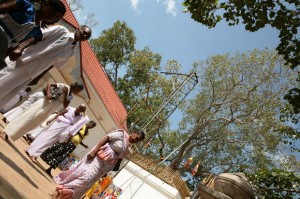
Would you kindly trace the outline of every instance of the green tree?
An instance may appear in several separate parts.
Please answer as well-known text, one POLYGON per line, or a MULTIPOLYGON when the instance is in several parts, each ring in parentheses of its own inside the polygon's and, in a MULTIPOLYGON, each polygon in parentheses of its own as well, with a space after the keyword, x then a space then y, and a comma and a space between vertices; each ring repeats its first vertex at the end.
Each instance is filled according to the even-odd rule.
MULTIPOLYGON (((138 125, 137 121, 141 122, 142 115, 147 116, 156 107, 151 100, 151 98, 156 95, 152 93, 153 85, 156 79, 159 75, 161 56, 150 51, 150 50, 147 46, 146 48, 132 52, 126 72, 124 76, 119 78, 118 81, 119 86, 117 91, 121 99, 127 110, 132 110, 136 103, 140 103, 137 108, 130 114, 127 120, 128 124, 135 123, 134 125, 138 125)), ((160 100, 157 99, 159 104, 160 100)))
MULTIPOLYGON (((158 108, 170 94, 176 86, 180 83, 181 79, 173 75, 168 78, 159 72, 163 70, 169 72, 177 72, 182 68, 175 60, 168 61, 166 66, 162 69, 161 65, 161 56, 158 54, 153 52, 147 47, 140 50, 134 50, 135 39, 134 32, 123 22, 117 21, 111 29, 104 30, 99 38, 91 40, 91 44, 101 64, 105 67, 108 74, 112 76, 112 82, 114 85, 116 90, 128 112, 127 124, 129 128, 135 127, 139 127, 156 112, 158 108), (122 75, 117 74, 122 65, 122 75)), ((167 128, 169 124, 166 117, 170 114, 171 108, 166 106, 149 125, 146 129, 148 138, 152 140, 153 134, 157 133, 163 129, 167 128)), ((160 144, 162 145, 162 139, 159 140, 160 144)))
MULTIPOLYGON (((284 98, 289 104, 283 109, 287 109, 289 110, 288 114, 282 114, 281 117, 283 121, 290 121, 294 123, 295 124, 297 124, 299 120, 300 108, 300 91, 299 87, 300 79, 300 74, 298 71, 297 86, 287 91, 289 92, 284 96, 284 98)), ((287 112, 286 110, 283 112, 287 112)))
MULTIPOLYGON (((144 49, 135 51, 131 54, 126 72, 124 76, 118 79, 118 89, 117 91, 125 106, 130 112, 127 121, 129 126, 134 125, 139 127, 149 119, 157 110, 173 90, 176 85, 180 83, 180 78, 172 79, 174 78, 166 78, 165 75, 161 74, 162 67, 160 66, 161 58, 160 54, 153 53, 147 46, 144 49)), ((165 121, 170 112, 169 108, 167 105, 157 116, 153 122, 146 129, 149 134, 155 132, 151 132, 168 126, 168 122, 165 121)), ((165 71, 177 72, 182 67, 175 61, 168 61, 166 66, 164 68, 165 71)))
POLYGON ((144 49, 135 51, 131 54, 128 66, 125 74, 123 77, 119 77, 118 82, 118 89, 117 91, 123 103, 128 111, 127 123, 129 128, 136 127, 141 127, 148 122, 150 118, 156 115, 154 119, 150 123, 144 130, 147 132, 146 141, 140 145, 142 149, 144 144, 149 142, 152 144, 142 152, 157 159, 163 158, 165 153, 164 146, 169 146, 167 142, 171 140, 165 135, 169 135, 169 121, 167 120, 168 116, 172 113, 174 106, 171 106, 178 101, 178 98, 182 97, 183 94, 179 94, 170 100, 170 103, 163 107, 157 115, 156 114, 158 110, 165 101, 183 80, 183 78, 176 75, 180 70, 181 66, 177 61, 173 60, 168 61, 164 67, 160 67, 161 61, 161 55, 154 53, 146 46, 144 49), (159 72, 162 70, 173 74, 167 76, 159 72))
POLYGON ((292 172, 276 169, 267 170, 265 169, 266 170, 261 170, 255 173, 248 174, 247 176, 254 189, 255 189, 256 197, 266 199, 292 199, 297 197, 298 199, 300 196, 300 175, 292 172))
POLYGON ((231 26, 238 25, 241 21, 244 25, 246 30, 253 32, 257 31, 267 25, 269 25, 279 31, 280 42, 276 49, 280 55, 283 55, 286 63, 290 64, 291 68, 294 68, 300 64, 300 42, 298 33, 300 25, 300 0, 264 0, 260 1, 252 0, 228 0, 224 1, 210 0, 185 0, 183 4, 186 8, 186 11, 190 12, 191 16, 194 20, 211 28, 217 26, 215 25, 223 19, 231 26))
POLYGON ((170 167, 174 169, 182 171, 183 176, 186 176, 191 184, 195 185, 194 179, 200 179, 201 175, 208 173, 213 173, 243 171, 255 170, 257 168, 267 168, 274 165, 273 156, 278 153, 285 138, 277 127, 281 126, 278 115, 281 106, 284 93, 289 87, 295 77, 293 72, 283 64, 283 60, 273 51, 263 51, 255 50, 249 53, 239 54, 233 57, 226 55, 219 55, 211 57, 207 61, 195 63, 194 70, 198 71, 200 82, 197 93, 194 98, 188 101, 183 108, 184 117, 176 137, 179 143, 184 143, 180 149, 170 159, 170 167), (201 164, 196 178, 192 178, 189 173, 200 160, 201 164), (182 166, 191 155, 195 158, 191 167, 187 169, 182 166))
POLYGON ((113 27, 102 31, 101 35, 97 38, 91 39, 90 43, 98 59, 110 77, 113 84, 117 90, 117 82, 119 74, 119 70, 120 70, 122 66, 126 66, 130 57, 130 54, 135 50, 135 46, 136 38, 132 29, 128 27, 126 23, 118 20, 114 23, 113 27))

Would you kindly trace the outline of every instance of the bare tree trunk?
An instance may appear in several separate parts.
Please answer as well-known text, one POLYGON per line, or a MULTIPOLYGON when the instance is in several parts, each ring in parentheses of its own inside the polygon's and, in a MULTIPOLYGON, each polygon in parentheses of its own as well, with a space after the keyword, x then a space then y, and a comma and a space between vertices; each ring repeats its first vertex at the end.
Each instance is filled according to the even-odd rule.
POLYGON ((114 87, 116 91, 118 90, 117 87, 118 71, 118 66, 117 64, 115 68, 114 81, 114 87))
POLYGON ((189 145, 191 141, 191 137, 185 144, 183 144, 179 151, 179 152, 176 156, 172 161, 169 166, 171 168, 175 170, 178 170, 179 166, 180 163, 184 155, 185 150, 188 145, 189 145))

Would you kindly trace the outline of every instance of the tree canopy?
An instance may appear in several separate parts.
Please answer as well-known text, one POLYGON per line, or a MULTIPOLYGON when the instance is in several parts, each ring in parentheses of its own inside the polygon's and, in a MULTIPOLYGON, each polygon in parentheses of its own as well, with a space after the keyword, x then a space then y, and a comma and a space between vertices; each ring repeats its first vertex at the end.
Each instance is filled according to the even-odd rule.
POLYGON ((113 84, 117 90, 117 83, 118 79, 119 71, 121 67, 126 65, 129 60, 130 54, 135 50, 135 46, 136 38, 132 29, 128 27, 126 23, 118 20, 114 23, 113 27, 102 31, 101 35, 97 38, 91 40, 90 42, 93 49, 102 66, 103 66, 110 77, 113 84))
POLYGON ((248 177, 251 183, 254 188, 257 195, 256 196, 260 198, 271 199, 277 198, 280 199, 290 199, 294 198, 299 197, 300 191, 300 175, 295 173, 278 169, 274 169, 268 170, 264 169, 257 172, 256 173, 248 174, 248 177))
POLYGON ((265 0, 261 1, 251 0, 228 0, 224 1, 212 0, 185 0, 183 4, 186 8, 187 11, 191 13, 191 17, 196 21, 209 27, 212 28, 223 19, 231 26, 237 25, 241 22, 245 27, 246 30, 253 32, 257 31, 267 25, 269 25, 279 31, 280 42, 276 49, 281 56, 282 54, 286 62, 293 68, 298 66, 300 62, 300 41, 298 32, 300 25, 300 0, 265 0))
POLYGON ((169 158, 171 168, 181 171, 183 175, 187 177, 191 184, 195 185, 195 180, 200 179, 202 174, 209 173, 213 173, 243 171, 255 171, 257 167, 262 169, 274 166, 273 155, 276 155, 284 144, 285 136, 284 138, 282 131, 277 130, 283 125, 278 118, 279 111, 282 106, 282 100, 285 92, 289 87, 294 77, 294 72, 287 68, 278 54, 272 51, 265 50, 263 51, 255 50, 248 53, 238 54, 233 57, 226 55, 219 55, 213 56, 204 62, 198 62, 194 64, 194 69, 200 74, 197 94, 183 106, 184 117, 178 130, 174 132, 169 131, 161 135, 165 138, 166 148, 164 153, 168 154, 180 143, 184 143, 174 155, 169 158), (198 173, 193 177, 189 173, 198 162, 201 162, 198 173), (183 166, 189 157, 194 157, 192 167, 187 169, 183 166))
POLYGON ((290 110, 287 115, 282 115, 282 119, 283 118, 286 120, 288 120, 296 124, 297 124, 299 120, 300 108, 300 91, 299 87, 300 79, 299 71, 298 74, 297 83, 296 87, 289 89, 284 97, 284 99, 288 101, 289 105, 289 107, 285 107, 290 110))

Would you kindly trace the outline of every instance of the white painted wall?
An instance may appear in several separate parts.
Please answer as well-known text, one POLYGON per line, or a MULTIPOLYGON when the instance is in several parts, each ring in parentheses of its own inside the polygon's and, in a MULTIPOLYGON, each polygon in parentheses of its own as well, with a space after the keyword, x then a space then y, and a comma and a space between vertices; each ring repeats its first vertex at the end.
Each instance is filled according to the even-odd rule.
POLYGON ((164 182, 139 166, 134 163, 130 161, 128 163, 119 173, 113 180, 113 182, 116 186, 120 187, 123 191, 119 199, 182 199, 180 194, 178 190, 164 182))

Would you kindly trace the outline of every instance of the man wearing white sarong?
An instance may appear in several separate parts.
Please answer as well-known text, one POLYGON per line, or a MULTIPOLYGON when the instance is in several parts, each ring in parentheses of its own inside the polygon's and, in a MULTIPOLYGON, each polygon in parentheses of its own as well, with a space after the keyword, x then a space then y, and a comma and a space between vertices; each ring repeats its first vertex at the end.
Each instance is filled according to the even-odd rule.
POLYGON ((0 137, 5 140, 8 139, 7 135, 11 137, 12 141, 18 139, 24 135, 28 132, 39 126, 42 122, 46 120, 49 115, 50 114, 58 110, 61 105, 65 108, 68 106, 73 97, 73 94, 77 94, 83 90, 83 84, 76 82, 69 87, 68 85, 61 83, 56 83, 52 84, 48 83, 47 86, 43 91, 44 97, 35 102, 20 115, 12 121, 5 127, 4 132, 0 132, 0 137))
POLYGON ((19 90, 26 86, 35 78, 52 66, 53 66, 59 69, 65 65, 70 57, 74 54, 74 50, 78 41, 84 41, 91 37, 91 31, 88 27, 84 26, 80 27, 75 33, 71 33, 63 26, 57 25, 59 26, 53 26, 43 30, 43 40, 34 45, 29 47, 25 49, 21 57, 15 62, 10 62, 7 64, 15 64, 15 69, 11 71, 12 66, 8 66, 10 69, 9 74, 5 71, 3 77, 0 78, 0 107, 7 103, 12 97, 16 95, 19 90))
POLYGON ((6 76, 7 75, 8 75, 13 72, 14 69, 15 71, 15 62, 10 60, 8 56, 5 60, 5 61, 7 65, 6 67, 0 70, 0 80, 6 76))
POLYGON ((29 96, 30 97, 19 106, 9 111, 3 115, 5 119, 5 122, 8 123, 10 122, 19 116, 28 108, 34 103, 45 96, 44 95, 42 92, 37 92, 33 94, 29 96))
POLYGON ((31 92, 31 88, 29 86, 28 88, 20 90, 18 94, 15 96, 7 103, 1 108, 1 112, 4 113, 6 113, 8 111, 19 102, 23 99, 22 98, 26 97, 28 94, 29 93, 31 92))
MULTIPOLYGON (((83 104, 75 108, 71 107, 67 107, 64 111, 60 112, 53 120, 57 119, 48 129, 43 132, 33 141, 29 147, 26 152, 30 157, 33 162, 36 162, 36 158, 42 154, 46 149, 54 144, 59 141, 63 142, 70 136, 77 133, 86 122, 88 122, 88 117, 81 114, 85 112, 86 106, 83 104)), ((51 121, 47 121, 50 123, 51 121)))

